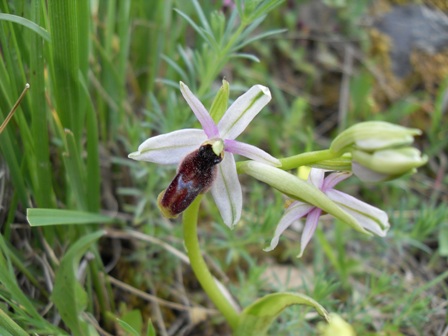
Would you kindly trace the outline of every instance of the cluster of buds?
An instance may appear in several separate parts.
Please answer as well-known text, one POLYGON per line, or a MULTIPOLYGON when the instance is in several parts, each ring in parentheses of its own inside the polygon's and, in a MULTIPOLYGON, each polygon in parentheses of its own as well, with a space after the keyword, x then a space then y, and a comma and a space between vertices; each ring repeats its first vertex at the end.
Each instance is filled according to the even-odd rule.
POLYGON ((342 154, 345 153, 351 153, 352 159, 352 170, 354 174, 364 181, 374 182, 390 180, 400 177, 404 175, 414 173, 416 169, 426 163, 427 157, 421 155, 419 150, 411 146, 414 140, 414 136, 422 134, 420 129, 408 128, 386 122, 376 121, 358 123, 357 124, 345 130, 334 139, 330 147, 331 152, 342 154))

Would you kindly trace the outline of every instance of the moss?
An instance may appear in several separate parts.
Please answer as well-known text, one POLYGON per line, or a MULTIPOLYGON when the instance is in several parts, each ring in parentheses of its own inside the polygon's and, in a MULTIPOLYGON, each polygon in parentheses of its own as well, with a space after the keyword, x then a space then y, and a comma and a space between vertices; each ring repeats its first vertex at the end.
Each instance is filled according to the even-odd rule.
POLYGON ((448 78, 448 48, 446 48, 440 52, 434 54, 430 54, 423 51, 414 51, 411 55, 411 61, 414 71, 421 81, 426 91, 435 94, 440 83, 446 78, 448 78))

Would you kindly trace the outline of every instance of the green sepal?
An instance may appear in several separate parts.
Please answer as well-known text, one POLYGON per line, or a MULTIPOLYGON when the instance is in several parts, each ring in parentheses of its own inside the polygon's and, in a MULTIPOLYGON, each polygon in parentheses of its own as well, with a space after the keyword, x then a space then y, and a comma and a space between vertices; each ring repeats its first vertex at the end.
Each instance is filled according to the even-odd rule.
POLYGON ((215 97, 211 107, 209 111, 211 116, 215 123, 218 123, 226 111, 227 110, 229 95, 230 87, 229 89, 229 84, 226 80, 222 80, 222 85, 215 97))
POLYGON ((303 294, 283 292, 284 293, 275 293, 267 295, 259 299, 249 306, 241 313, 238 326, 235 332, 235 336, 246 336, 255 335, 260 336, 265 335, 270 326, 283 311, 286 308, 292 305, 306 305, 312 307, 322 316, 328 321, 328 313, 320 304, 311 298, 303 294))

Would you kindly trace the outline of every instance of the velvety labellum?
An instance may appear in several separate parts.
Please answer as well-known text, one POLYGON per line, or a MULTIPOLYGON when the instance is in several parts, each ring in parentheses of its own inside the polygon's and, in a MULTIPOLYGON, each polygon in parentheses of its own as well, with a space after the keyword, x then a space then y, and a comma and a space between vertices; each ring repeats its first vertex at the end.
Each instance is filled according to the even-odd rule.
POLYGON ((218 156, 213 149, 212 144, 207 143, 202 145, 199 149, 192 152, 185 157, 179 166, 177 174, 166 190, 161 193, 158 198, 158 205, 164 216, 170 218, 175 218, 188 207, 199 194, 207 192, 215 179, 217 172, 217 165, 223 160, 223 152, 218 156))

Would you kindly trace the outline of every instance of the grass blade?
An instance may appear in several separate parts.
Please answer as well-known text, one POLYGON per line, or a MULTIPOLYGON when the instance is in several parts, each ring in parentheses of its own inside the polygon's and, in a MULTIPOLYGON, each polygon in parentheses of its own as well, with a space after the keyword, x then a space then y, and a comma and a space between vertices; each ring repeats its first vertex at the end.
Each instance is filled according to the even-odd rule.
POLYGON ((49 42, 51 41, 50 34, 43 28, 37 24, 29 20, 22 17, 10 14, 2 13, 0 13, 0 20, 2 20, 17 23, 33 31, 37 34, 44 39, 49 42))
POLYGON ((92 212, 98 212, 100 209, 100 196, 101 190, 100 186, 101 182, 100 177, 99 146, 99 138, 98 125, 95 112, 85 83, 81 78, 81 86, 83 98, 85 102, 87 119, 87 159, 86 166, 87 170, 86 179, 86 187, 87 209, 92 212))
POLYGON ((2 332, 6 331, 7 332, 11 335, 24 336, 28 336, 29 334, 24 330, 7 315, 4 311, 0 309, 0 326, 5 330, 0 330, 2 332))
POLYGON ((48 2, 50 30, 52 41, 51 50, 52 60, 51 75, 57 112, 62 123, 63 127, 71 129, 75 137, 77 145, 80 141, 81 131, 77 118, 79 118, 79 87, 78 82, 79 60, 78 32, 77 21, 77 9, 76 2, 72 1, 58 0, 48 2))
POLYGON ((106 223, 114 222, 114 218, 94 213, 73 210, 57 209, 29 208, 27 210, 27 219, 29 224, 34 227, 39 226, 61 225, 72 224, 106 223))
MULTIPOLYGON (((50 161, 49 140, 47 121, 47 115, 48 111, 45 99, 45 86, 44 69, 45 71, 43 44, 42 38, 38 35, 31 36, 30 71, 30 80, 33 84, 33 90, 30 91, 33 108, 31 127, 31 131, 34 141, 38 140, 40 145, 34 147, 35 156, 34 167, 36 176, 36 180, 34 194, 38 206, 43 207, 55 207, 56 203, 52 183, 52 174, 50 161)), ((41 9, 39 0, 33 0, 32 5, 32 10, 33 20, 37 23, 41 23, 41 9)))

